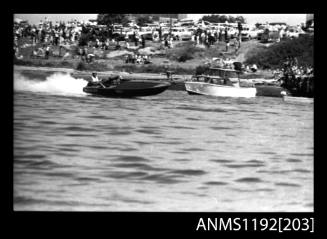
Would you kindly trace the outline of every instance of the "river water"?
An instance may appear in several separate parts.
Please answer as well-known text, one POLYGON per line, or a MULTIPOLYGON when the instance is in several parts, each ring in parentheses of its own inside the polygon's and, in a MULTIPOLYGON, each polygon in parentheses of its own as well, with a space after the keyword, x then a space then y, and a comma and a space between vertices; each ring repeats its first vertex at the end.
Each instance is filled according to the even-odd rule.
POLYGON ((92 97, 83 93, 82 88, 86 83, 82 80, 76 80, 67 75, 55 74, 40 82, 14 73, 14 210, 89 211, 182 211, 240 212, 313 211, 313 105, 283 102, 281 98, 257 97, 252 99, 211 97, 207 96, 189 95, 185 92, 168 90, 158 95, 134 99, 127 99, 92 97))

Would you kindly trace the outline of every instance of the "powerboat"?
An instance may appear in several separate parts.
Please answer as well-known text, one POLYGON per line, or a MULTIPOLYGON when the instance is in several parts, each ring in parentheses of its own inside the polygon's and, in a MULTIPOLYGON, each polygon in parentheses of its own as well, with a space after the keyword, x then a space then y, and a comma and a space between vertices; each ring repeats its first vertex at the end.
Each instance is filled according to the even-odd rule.
POLYGON ((217 75, 199 75, 193 76, 191 80, 185 82, 185 88, 189 94, 195 94, 215 96, 226 97, 244 97, 248 98, 251 97, 255 97, 257 91, 254 86, 248 87, 250 86, 244 87, 240 86, 240 82, 239 75, 241 71, 230 69, 214 68, 210 68, 210 72, 215 71, 217 75))
POLYGON ((138 97, 156 95, 161 93, 168 89, 171 84, 170 82, 159 80, 146 80, 148 79, 140 80, 130 80, 122 79, 117 77, 115 78, 110 78, 104 82, 104 80, 97 82, 89 82, 86 87, 83 88, 83 91, 90 94, 95 95, 109 97, 138 97))
POLYGON ((254 83, 256 90, 257 88, 257 94, 255 95, 259 96, 278 97, 283 97, 283 96, 282 92, 286 92, 288 93, 289 91, 282 87, 277 83, 262 82, 258 83, 254 83))

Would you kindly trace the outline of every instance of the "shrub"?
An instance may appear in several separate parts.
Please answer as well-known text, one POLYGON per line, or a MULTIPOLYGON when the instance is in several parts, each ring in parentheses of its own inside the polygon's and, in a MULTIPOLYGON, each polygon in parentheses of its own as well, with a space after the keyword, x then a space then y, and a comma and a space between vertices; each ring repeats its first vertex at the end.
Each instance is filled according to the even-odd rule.
POLYGON ((71 63, 67 61, 63 60, 65 61, 63 61, 59 64, 61 64, 61 66, 66 67, 64 66, 68 67, 71 66, 71 63))
POLYGON ((266 69, 272 69, 281 67, 282 63, 289 57, 297 57, 299 65, 306 65, 313 66, 313 36, 305 35, 298 38, 282 41, 273 45, 268 48, 258 48, 252 51, 247 54, 247 60, 244 62, 247 64, 256 64, 260 67, 266 69))
POLYGON ((81 34, 81 36, 79 40, 79 46, 86 46, 90 40, 91 41, 92 41, 94 37, 93 37, 91 33, 85 33, 81 34))
POLYGON ((87 68, 84 62, 81 61, 77 64, 76 69, 77 70, 82 71, 87 69, 87 68))
POLYGON ((176 44, 174 48, 167 50, 167 58, 172 59, 170 60, 175 60, 179 62, 184 62, 186 61, 194 58, 196 52, 204 51, 202 50, 204 49, 200 49, 195 46, 193 42, 185 42, 177 44, 176 44))
POLYGON ((206 71, 207 73, 210 67, 207 65, 200 65, 196 67, 195 72, 196 75, 201 75, 206 73, 206 71))
POLYGON ((184 52, 178 57, 177 61, 178 59, 178 62, 184 62, 186 61, 194 58, 192 54, 193 53, 188 52, 184 52))
POLYGON ((157 65, 149 64, 151 65, 118 65, 114 66, 114 70, 119 71, 131 72, 138 73, 164 73, 167 71, 173 71, 175 75, 176 74, 192 74, 195 72, 194 71, 191 67, 190 69, 177 66, 157 65))

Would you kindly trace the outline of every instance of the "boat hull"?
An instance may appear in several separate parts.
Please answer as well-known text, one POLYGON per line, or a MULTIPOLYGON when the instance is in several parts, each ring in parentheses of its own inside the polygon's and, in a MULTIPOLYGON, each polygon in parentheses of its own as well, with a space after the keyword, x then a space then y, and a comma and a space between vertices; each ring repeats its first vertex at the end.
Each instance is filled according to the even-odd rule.
POLYGON ((213 84, 202 82, 185 82, 185 87, 188 93, 191 94, 197 94, 214 96, 227 97, 244 97, 248 98, 257 96, 256 95, 256 88, 252 87, 241 87, 229 86, 213 84))
POLYGON ((255 86, 257 90, 257 96, 261 96, 276 97, 283 97, 282 92, 287 90, 279 86, 265 85, 255 85, 255 86))
POLYGON ((287 96, 283 96, 283 100, 287 102, 298 103, 306 103, 313 104, 314 102, 314 98, 301 97, 287 96))
POLYGON ((138 97, 156 95, 161 93, 168 89, 171 84, 168 82, 162 82, 146 80, 144 81, 138 80, 131 81, 120 83, 122 84, 107 87, 103 87, 98 85, 96 86, 87 86, 83 88, 84 92, 95 95, 109 97, 128 97, 126 98, 134 97, 138 97))

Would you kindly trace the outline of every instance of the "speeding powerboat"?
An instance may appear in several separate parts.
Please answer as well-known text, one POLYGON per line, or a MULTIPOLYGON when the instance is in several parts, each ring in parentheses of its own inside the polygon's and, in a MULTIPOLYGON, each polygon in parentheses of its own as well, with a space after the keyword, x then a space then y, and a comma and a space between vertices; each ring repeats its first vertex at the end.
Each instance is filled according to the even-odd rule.
POLYGON ((117 79, 110 79, 106 81, 93 82, 89 82, 86 87, 83 88, 83 91, 87 93, 100 96, 113 97, 136 97, 156 95, 162 93, 172 84, 168 82, 160 80, 146 80, 148 79, 140 80, 130 80, 115 78, 117 79))

